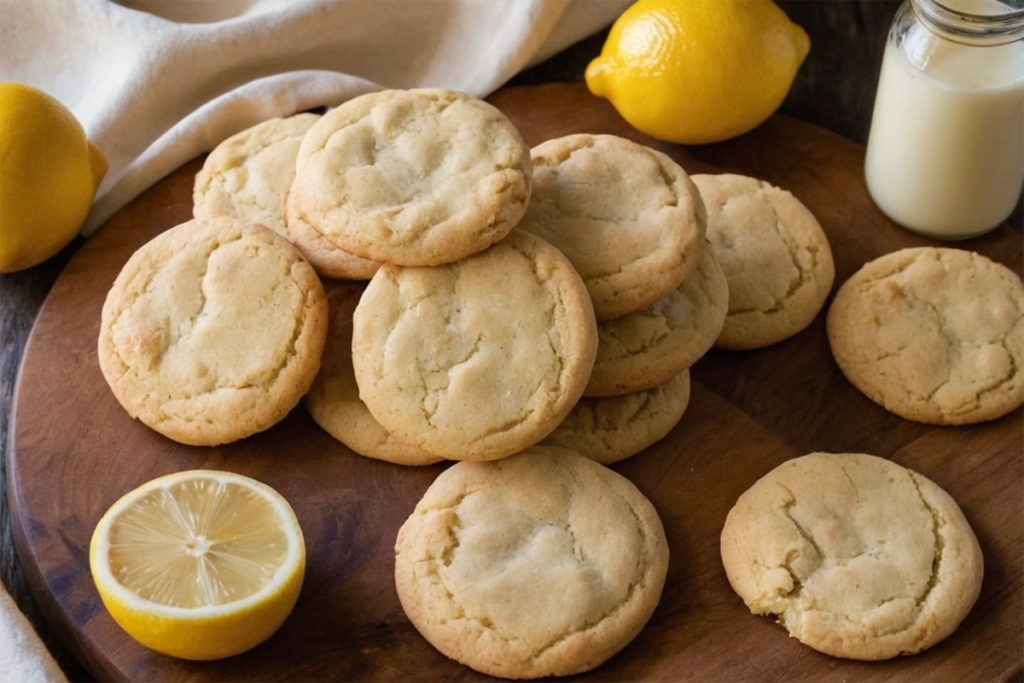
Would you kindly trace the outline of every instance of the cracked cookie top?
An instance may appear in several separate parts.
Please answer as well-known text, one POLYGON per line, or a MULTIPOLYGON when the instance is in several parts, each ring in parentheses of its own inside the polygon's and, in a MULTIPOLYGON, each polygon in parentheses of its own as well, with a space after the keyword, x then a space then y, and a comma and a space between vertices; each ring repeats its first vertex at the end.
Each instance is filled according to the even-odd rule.
POLYGON ((396 544, 396 587, 405 613, 420 633, 442 653, 476 670, 493 676, 522 679, 575 674, 594 668, 627 645, 643 628, 660 600, 668 565, 668 546, 659 516, 647 498, 625 477, 574 452, 554 447, 533 447, 509 458, 487 463, 457 463, 441 474, 431 485, 399 532, 396 544))
POLYGON ((450 264, 431 267, 384 266, 373 276, 353 315, 352 356, 359 394, 372 414, 389 432, 442 458, 454 460, 488 460, 504 457, 540 441, 556 427, 580 397, 592 370, 597 343, 596 322, 586 289, 572 266, 557 249, 535 236, 515 228, 505 239, 482 252, 450 264))
POLYGON ((833 357, 849 381, 872 400, 905 419, 940 425, 964 425, 1001 417, 1024 404, 1024 283, 1013 271, 979 254, 960 249, 921 247, 891 252, 864 265, 840 287, 827 315, 827 333, 833 357))
POLYGON ((224 140, 209 153, 195 179, 193 189, 193 211, 196 218, 228 216, 263 225, 279 232, 282 228, 285 197, 295 175, 295 161, 302 138, 309 129, 319 118, 317 114, 303 113, 291 117, 270 119, 242 131, 224 140))
POLYGON ((298 221, 286 221, 285 212, 286 197, 295 175, 296 158, 302 138, 320 116, 305 113, 285 118, 270 119, 229 137, 212 150, 195 178, 193 190, 193 213, 196 218, 224 216, 237 218, 269 227, 293 243, 318 272, 328 278, 369 279, 379 264, 356 257, 334 246, 313 229, 298 221))
POLYGON ((699 189, 708 213, 708 238, 715 249, 727 278, 729 291, 728 314, 715 347, 736 350, 747 350, 765 347, 791 337, 806 328, 821 310, 834 283, 834 262, 828 238, 811 212, 792 194, 759 179, 733 174, 693 175, 693 180, 699 189))
POLYGON ((743 493, 729 513, 721 535, 721 556, 730 584, 754 614, 774 614, 794 638, 825 654, 853 659, 878 660, 920 652, 950 635, 967 615, 979 595, 983 572, 983 559, 977 539, 956 502, 932 480, 888 460, 871 455, 814 453, 782 463, 743 493))
POLYGON ((296 175, 289 194, 288 213, 302 219, 339 248, 366 259, 409 266, 446 264, 482 250, 505 236, 521 219, 530 196, 532 169, 528 147, 508 118, 492 105, 465 94, 445 89, 384 90, 357 97, 324 114, 303 138, 296 162, 296 175))
POLYGON ((618 136, 578 134, 545 141, 531 150, 534 173, 532 197, 520 227, 545 239, 565 253, 579 272, 591 296, 598 320, 608 320, 639 310, 678 287, 687 274, 695 268, 704 239, 706 216, 700 196, 686 172, 673 160, 661 152, 618 136))
POLYGON ((193 445, 213 445, 233 441, 268 428, 288 414, 307 390, 319 367, 327 326, 327 309, 323 287, 312 267, 289 242, 266 227, 224 217, 192 220, 165 231, 138 249, 123 267, 107 296, 102 311, 98 353, 101 370, 117 399, 133 417, 175 441, 193 445))

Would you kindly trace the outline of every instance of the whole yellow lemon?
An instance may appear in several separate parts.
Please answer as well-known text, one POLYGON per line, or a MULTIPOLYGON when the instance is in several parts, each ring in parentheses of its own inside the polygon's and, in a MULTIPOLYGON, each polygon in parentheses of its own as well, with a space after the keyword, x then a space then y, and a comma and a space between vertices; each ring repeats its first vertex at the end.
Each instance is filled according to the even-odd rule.
POLYGON ((613 25, 601 53, 588 66, 584 76, 591 93, 609 100, 624 119, 637 129, 660 140, 686 144, 700 144, 724 140, 745 133, 763 122, 780 106, 810 48, 810 37, 771 0, 639 0, 622 14, 613 25))
POLYGON ((97 147, 87 140, 83 128, 71 112, 56 99, 33 87, 20 83, 0 82, 0 272, 8 273, 34 266, 53 256, 76 236, 91 206, 97 186, 107 170, 107 161, 97 147))

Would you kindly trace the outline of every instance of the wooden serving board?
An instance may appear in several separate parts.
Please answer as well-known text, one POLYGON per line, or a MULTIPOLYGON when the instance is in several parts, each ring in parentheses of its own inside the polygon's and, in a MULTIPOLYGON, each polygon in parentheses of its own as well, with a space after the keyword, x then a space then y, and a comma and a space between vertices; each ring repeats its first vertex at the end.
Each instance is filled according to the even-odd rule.
MULTIPOLYGON (((239 442, 216 448, 185 447, 133 422, 115 400, 98 370, 96 346, 102 302, 115 276, 134 250, 160 232, 191 217, 191 185, 202 160, 197 159, 166 178, 110 220, 73 258, 48 297, 29 339, 18 381, 7 470, 15 541, 33 592, 48 620, 99 680, 474 680, 486 678, 438 653, 409 625, 393 586, 393 543, 398 529, 443 466, 405 468, 356 456, 319 429, 301 406, 274 428, 239 442), (158 655, 130 640, 108 616, 92 584, 86 555, 90 536, 102 513, 124 492, 158 475, 191 468, 227 469, 257 478, 280 490, 297 511, 309 548, 305 586, 294 612, 275 636, 250 652, 221 661, 194 663, 158 655)), ((1024 658, 1024 434, 1020 410, 992 423, 942 429, 902 420, 872 403, 846 381, 829 355, 823 312, 806 331, 773 347, 751 352, 711 352, 694 366, 691 403, 682 420, 663 441, 614 467, 649 497, 663 518, 671 549, 668 579, 661 603, 644 631, 619 654, 580 680, 787 681, 1020 680, 1024 658), (786 460, 812 451, 865 452, 889 458, 932 478, 958 501, 978 535, 987 564, 980 600, 955 634, 922 655, 869 664, 827 657, 801 645, 770 619, 752 616, 728 584, 719 560, 718 536, 726 515, 736 498, 759 477, 786 460)), ((574 132, 615 133, 666 151, 690 172, 737 172, 759 177, 790 190, 817 215, 832 244, 839 284, 870 259, 899 248, 934 243, 893 226, 874 206, 863 183, 863 147, 816 127, 778 115, 750 134, 721 144, 690 148, 658 143, 632 130, 605 101, 591 97, 582 85, 551 85, 503 90, 490 99, 518 126, 529 144, 574 132)), ((1005 224, 987 236, 954 245, 975 250, 1022 272, 1022 239, 1005 224)))

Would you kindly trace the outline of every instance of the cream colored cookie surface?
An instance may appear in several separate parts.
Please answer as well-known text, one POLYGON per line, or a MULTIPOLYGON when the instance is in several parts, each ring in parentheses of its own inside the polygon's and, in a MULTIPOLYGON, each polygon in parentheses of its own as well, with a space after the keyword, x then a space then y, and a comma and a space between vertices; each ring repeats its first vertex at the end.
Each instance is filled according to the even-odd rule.
POLYGON ((534 171, 533 190, 529 207, 519 227, 540 236, 563 251, 583 278, 593 301, 597 320, 613 319, 638 310, 673 291, 696 266, 703 242, 706 218, 701 198, 686 172, 664 153, 617 136, 578 134, 545 141, 531 150, 534 171))
POLYGON ((295 176, 296 159, 302 138, 320 116, 306 113, 284 118, 269 119, 228 138, 211 151, 195 179, 193 193, 193 216, 200 218, 223 216, 237 218, 269 227, 293 243, 319 274, 331 278, 354 279, 369 279, 380 264, 344 252, 306 224, 286 218, 287 194, 295 176))
POLYGON ((952 634, 971 609, 978 596, 983 576, 983 557, 975 535, 956 502, 935 483, 921 475, 885 459, 863 454, 814 453, 782 463, 743 493, 729 513, 721 535, 722 560, 731 585, 755 615, 775 615, 793 637, 821 652, 843 658, 877 660, 921 652, 952 634))
POLYGON ((619 474, 574 452, 557 448, 533 447, 524 452, 496 462, 456 463, 434 481, 399 532, 396 547, 395 585, 405 613, 422 635, 442 653, 476 670, 494 676, 523 679, 574 674, 594 669, 638 636, 658 604, 666 576, 669 552, 662 524, 654 507, 633 484, 619 474))
POLYGON ((594 367, 584 393, 588 397, 608 397, 638 392, 660 386, 691 366, 713 346, 724 324, 728 305, 728 283, 712 247, 705 242, 696 267, 677 289, 639 311, 611 320, 598 322, 598 348, 594 367))
POLYGON ((826 325, 832 355, 848 380, 872 400, 905 419, 940 425, 964 425, 1001 417, 1024 404, 1024 284, 1013 271, 979 254, 960 249, 921 247, 891 252, 864 265, 840 287, 830 307, 826 325))
POLYGON ((731 174, 693 175, 708 212, 708 238, 715 249, 727 278, 729 287, 729 311, 716 346, 724 349, 746 350, 764 347, 791 337, 806 328, 822 309, 834 283, 834 261, 827 237, 813 214, 792 194, 759 179, 731 174))
POLYGON ((193 191, 193 212, 196 218, 226 216, 264 225, 280 233, 284 222, 284 205, 286 194, 295 176, 295 161, 302 138, 320 116, 310 112, 289 117, 272 119, 259 123, 228 138, 216 146, 206 158, 195 179, 193 191))
POLYGON ((116 397, 131 416, 174 440, 192 445, 213 445, 233 441, 271 427, 299 402, 318 370, 327 328, 327 307, 322 286, 312 267, 291 244, 268 228, 229 218, 195 219, 168 230, 139 248, 121 270, 105 300, 97 349, 101 370, 116 397))
POLYGON ((353 322, 353 363, 361 397, 375 418, 393 435, 443 458, 455 460, 487 460, 507 456, 537 442, 557 426, 579 398, 592 369, 597 343, 596 323, 586 290, 573 268, 558 250, 530 233, 514 230, 508 237, 484 252, 445 266, 405 268, 386 264, 374 275, 355 312, 353 322))
POLYGON ((440 458, 396 438, 380 425, 359 398, 352 362, 352 315, 365 288, 361 283, 338 282, 328 290, 329 326, 320 369, 303 401, 313 418, 325 431, 360 455, 403 465, 423 465, 438 462, 440 458))
POLYGON ((634 393, 608 397, 583 397, 563 421, 541 444, 571 449, 602 464, 611 464, 636 455, 666 436, 684 415, 690 399, 690 376, 688 370, 684 370, 661 386, 634 393))
POLYGON ((285 205, 285 216, 281 234, 295 244, 318 272, 325 277, 346 280, 369 280, 382 263, 356 256, 338 247, 316 230, 289 208, 290 203, 286 198, 285 205))
POLYGON ((366 259, 403 265, 439 265, 479 252, 505 236, 521 219, 530 196, 532 173, 529 150, 518 131, 499 109, 458 91, 429 89, 387 90, 357 97, 324 114, 305 136, 298 152, 296 178, 291 189, 292 212, 345 251, 366 259))

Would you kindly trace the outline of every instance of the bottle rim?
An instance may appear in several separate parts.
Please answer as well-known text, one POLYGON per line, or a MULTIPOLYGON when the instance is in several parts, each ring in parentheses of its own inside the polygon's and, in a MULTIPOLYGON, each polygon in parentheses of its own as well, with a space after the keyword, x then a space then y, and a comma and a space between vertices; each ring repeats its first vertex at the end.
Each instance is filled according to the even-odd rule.
POLYGON ((967 12, 949 5, 948 0, 908 0, 920 20, 931 30, 950 40, 970 45, 983 46, 1001 45, 1024 39, 1024 4, 1019 0, 1013 0, 1016 7, 1004 4, 1006 12, 995 14, 984 15, 967 12))

